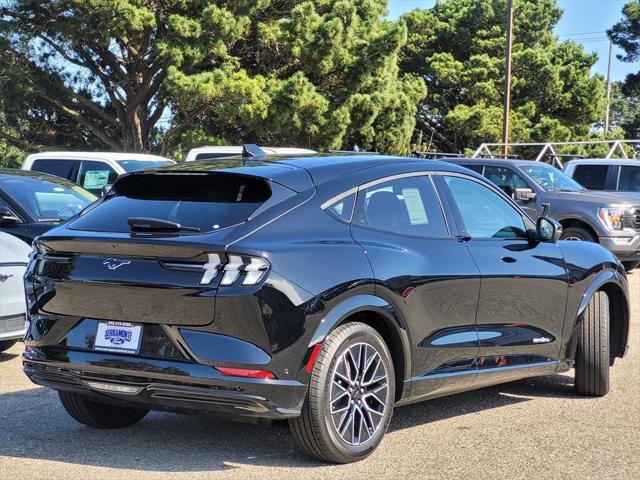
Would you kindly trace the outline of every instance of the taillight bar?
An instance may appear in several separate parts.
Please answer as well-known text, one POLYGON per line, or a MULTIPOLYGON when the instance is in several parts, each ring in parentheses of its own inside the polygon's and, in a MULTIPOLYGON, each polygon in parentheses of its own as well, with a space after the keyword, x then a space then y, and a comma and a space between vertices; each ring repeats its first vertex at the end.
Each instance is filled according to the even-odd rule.
POLYGON ((269 263, 265 258, 236 255, 232 254, 227 257, 217 253, 210 253, 206 255, 208 259, 206 263, 182 262, 162 262, 165 267, 172 269, 204 271, 203 275, 200 281, 200 285, 209 285, 217 277, 220 272, 223 275, 220 283, 223 286, 229 286, 233 285, 242 277, 241 285, 246 286, 250 286, 258 284, 263 278, 269 267, 269 263))

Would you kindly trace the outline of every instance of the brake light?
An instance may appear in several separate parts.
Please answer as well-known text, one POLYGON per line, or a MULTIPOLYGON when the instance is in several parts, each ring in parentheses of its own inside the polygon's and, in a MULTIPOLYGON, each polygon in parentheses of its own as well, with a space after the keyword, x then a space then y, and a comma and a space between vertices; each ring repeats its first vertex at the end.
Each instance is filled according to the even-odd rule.
POLYGON ((276 376, 272 372, 265 370, 243 369, 227 367, 216 367, 218 371, 224 375, 231 376, 243 377, 247 378, 270 379, 276 379, 276 376))

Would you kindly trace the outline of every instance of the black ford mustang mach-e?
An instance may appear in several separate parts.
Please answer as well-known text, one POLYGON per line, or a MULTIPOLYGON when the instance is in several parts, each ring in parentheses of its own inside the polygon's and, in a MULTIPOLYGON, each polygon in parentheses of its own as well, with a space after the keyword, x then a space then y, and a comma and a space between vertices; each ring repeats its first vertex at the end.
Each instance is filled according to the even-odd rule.
POLYGON ((234 159, 135 173, 121 177, 107 195, 64 225, 38 237, 26 276, 29 325, 23 367, 33 382, 57 389, 63 406, 79 423, 102 428, 124 427, 141 420, 150 409, 184 412, 206 412, 289 420, 294 437, 307 453, 330 462, 351 462, 368 456, 382 440, 395 406, 526 377, 564 372, 576 366, 575 391, 598 397, 609 390, 609 366, 626 351, 629 315, 626 273, 612 254, 597 244, 558 241, 560 225, 544 217, 534 224, 503 192, 476 173, 449 163, 384 156, 351 155, 234 159))

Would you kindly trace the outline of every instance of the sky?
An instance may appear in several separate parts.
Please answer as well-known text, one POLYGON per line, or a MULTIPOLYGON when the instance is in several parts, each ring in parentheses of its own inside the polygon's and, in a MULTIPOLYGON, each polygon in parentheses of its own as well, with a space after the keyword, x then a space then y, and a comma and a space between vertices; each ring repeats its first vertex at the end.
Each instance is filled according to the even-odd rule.
MULTIPOLYGON (((558 5, 565 12, 555 30, 561 40, 573 39, 583 44, 586 52, 594 52, 598 54, 598 62, 594 65, 592 72, 601 74, 606 77, 609 48, 609 43, 606 37, 606 30, 612 27, 622 16, 621 12, 622 8, 629 0, 557 0, 558 5)), ((398 18, 401 14, 416 8, 431 8, 436 0, 388 0, 389 17, 393 19, 398 18)), ((640 70, 640 65, 631 63, 623 63, 614 56, 623 52, 614 46, 611 75, 612 81, 623 80, 627 74, 640 70)))

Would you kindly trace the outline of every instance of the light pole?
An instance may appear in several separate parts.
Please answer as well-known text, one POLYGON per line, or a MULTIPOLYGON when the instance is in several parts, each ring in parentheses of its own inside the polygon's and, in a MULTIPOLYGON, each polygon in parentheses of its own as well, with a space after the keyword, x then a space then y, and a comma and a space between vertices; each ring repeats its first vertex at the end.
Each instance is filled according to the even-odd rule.
POLYGON ((610 115, 611 95, 611 91, 612 87, 611 82, 611 75, 612 55, 613 41, 609 41, 609 47, 608 66, 607 75, 606 98, 605 123, 604 128, 605 133, 609 132, 610 124, 610 115))
POLYGON ((510 106, 511 84, 511 59, 512 41, 513 19, 513 0, 508 0, 507 5, 507 42, 506 47, 505 70, 504 95, 503 112, 503 154, 506 159, 508 155, 509 132, 510 124, 510 106))

